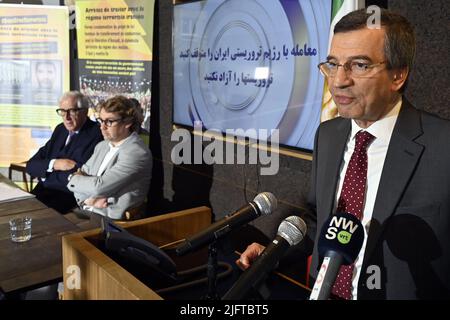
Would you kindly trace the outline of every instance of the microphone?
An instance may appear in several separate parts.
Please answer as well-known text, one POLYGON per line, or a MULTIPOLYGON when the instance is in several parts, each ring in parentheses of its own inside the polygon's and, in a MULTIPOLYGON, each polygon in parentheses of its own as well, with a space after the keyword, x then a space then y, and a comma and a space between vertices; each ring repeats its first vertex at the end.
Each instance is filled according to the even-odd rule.
POLYGON ((321 267, 310 296, 310 300, 326 300, 329 298, 332 288, 340 269, 341 265, 351 265, 355 260, 361 250, 364 239, 364 232, 363 227, 359 219, 352 214, 338 212, 334 215, 330 216, 324 224, 321 231, 318 242, 318 252, 320 257, 324 257, 321 267))
POLYGON ((238 228, 247 223, 262 215, 268 215, 277 208, 277 200, 273 194, 269 192, 262 192, 255 197, 252 201, 237 211, 210 225, 209 227, 188 239, 176 249, 177 255, 183 255, 191 251, 196 250, 201 247, 223 237, 235 228, 238 228))
POLYGON ((232 287, 222 298, 222 300, 232 300, 243 299, 251 288, 256 287, 265 279, 266 275, 274 269, 289 247, 297 244, 301 242, 307 231, 307 227, 305 223, 300 217, 294 216, 289 216, 280 225, 278 229, 277 235, 274 240, 270 243, 250 267, 246 270, 232 287))

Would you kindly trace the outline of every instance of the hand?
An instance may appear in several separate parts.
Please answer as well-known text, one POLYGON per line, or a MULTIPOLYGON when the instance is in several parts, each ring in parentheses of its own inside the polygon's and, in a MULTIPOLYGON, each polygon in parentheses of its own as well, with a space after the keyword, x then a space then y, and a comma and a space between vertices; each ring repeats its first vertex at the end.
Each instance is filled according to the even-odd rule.
POLYGON ((245 270, 250 267, 251 263, 258 257, 259 257, 265 248, 265 247, 261 245, 258 243, 253 243, 247 247, 245 251, 241 254, 240 258, 236 261, 237 266, 244 270, 245 270))
POLYGON ((53 165, 53 169, 57 171, 66 171, 71 170, 75 167, 77 163, 74 161, 70 159, 56 159, 53 165))
POLYGON ((84 204, 97 208, 106 208, 108 205, 106 196, 101 198, 89 198, 84 201, 84 204))
POLYGON ((95 199, 93 206, 96 208, 104 208, 108 207, 108 204, 106 196, 105 198, 99 198, 95 199))
POLYGON ((88 176, 88 174, 84 172, 79 168, 77 171, 72 174, 73 175, 88 176))

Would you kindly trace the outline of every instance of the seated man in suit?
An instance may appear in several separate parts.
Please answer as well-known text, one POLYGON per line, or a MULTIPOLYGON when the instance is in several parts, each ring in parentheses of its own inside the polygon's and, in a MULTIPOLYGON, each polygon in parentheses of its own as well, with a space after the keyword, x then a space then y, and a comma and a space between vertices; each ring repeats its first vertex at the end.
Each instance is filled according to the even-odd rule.
POLYGON ((68 176, 82 166, 92 154, 96 144, 102 140, 102 135, 96 123, 88 119, 87 114, 88 114, 89 102, 86 97, 77 91, 71 91, 64 94, 60 100, 59 107, 56 111, 62 118, 63 122, 56 127, 50 139, 27 163, 26 169, 28 174, 34 177, 38 177, 39 182, 32 192, 41 201, 48 206, 62 213, 66 213, 76 206, 76 202, 74 196, 66 187, 68 176))
POLYGON ((69 177, 68 189, 74 193, 78 204, 82 209, 115 219, 123 219, 126 209, 139 207, 146 199, 151 176, 152 156, 148 148, 136 133, 142 122, 142 114, 128 98, 117 96, 108 100, 99 106, 97 120, 100 124, 101 131, 105 140, 97 145, 92 156, 80 170, 69 177))

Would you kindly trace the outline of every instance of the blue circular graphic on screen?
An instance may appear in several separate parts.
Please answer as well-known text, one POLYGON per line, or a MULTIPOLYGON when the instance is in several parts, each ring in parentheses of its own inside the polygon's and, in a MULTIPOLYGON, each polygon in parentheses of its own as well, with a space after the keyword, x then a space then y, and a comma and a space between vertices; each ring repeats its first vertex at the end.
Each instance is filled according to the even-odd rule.
POLYGON ((282 6, 276 1, 267 1, 262 7, 258 1, 251 0, 245 1, 231 0, 223 3, 207 2, 203 10, 211 13, 208 20, 198 19, 194 31, 197 36, 192 39, 190 52, 204 53, 204 58, 191 57, 189 68, 190 75, 189 80, 196 111, 205 127, 222 130, 239 128, 244 130, 259 128, 277 128, 287 107, 294 76, 294 59, 287 59, 280 54, 283 46, 292 47, 292 39, 289 24, 282 6))

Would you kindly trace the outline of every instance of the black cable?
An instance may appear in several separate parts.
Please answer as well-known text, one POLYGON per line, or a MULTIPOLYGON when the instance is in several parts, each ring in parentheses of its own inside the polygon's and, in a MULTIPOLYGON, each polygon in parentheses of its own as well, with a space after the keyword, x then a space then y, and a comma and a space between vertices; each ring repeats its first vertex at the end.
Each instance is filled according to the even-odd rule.
MULTIPOLYGON (((207 282, 208 278, 204 276, 203 278, 176 285, 156 290, 154 291, 158 294, 166 293, 186 288, 198 285, 207 282)), ((206 270, 207 265, 203 265, 186 270, 179 272, 177 276, 186 276, 197 273, 197 272, 206 270)), ((229 275, 233 270, 232 266, 228 263, 222 262, 219 262, 218 265, 227 269, 226 270, 218 274, 217 278, 220 279, 229 275)))

